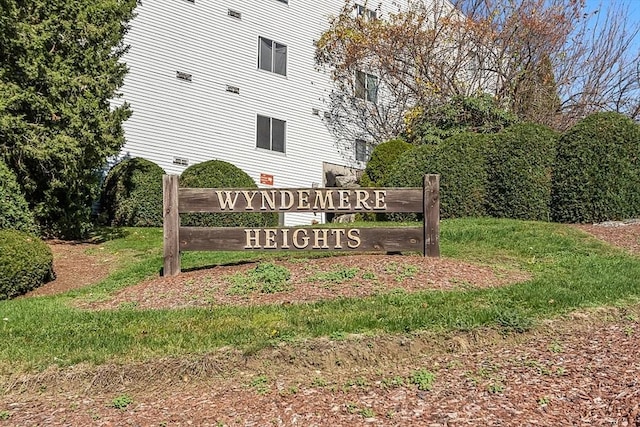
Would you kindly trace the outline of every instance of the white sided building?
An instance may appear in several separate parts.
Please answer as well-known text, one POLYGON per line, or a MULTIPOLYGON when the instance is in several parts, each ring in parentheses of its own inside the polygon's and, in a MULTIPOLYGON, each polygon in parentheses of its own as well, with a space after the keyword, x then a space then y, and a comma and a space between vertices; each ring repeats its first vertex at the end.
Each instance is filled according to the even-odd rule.
MULTIPOLYGON (((304 1, 300 0, 145 0, 136 9, 137 14, 125 39, 130 48, 124 59, 130 69, 117 103, 128 102, 134 114, 124 124, 126 144, 121 155, 129 157, 142 157, 159 164, 168 174, 179 174, 190 165, 213 159, 230 162, 248 173, 259 186, 283 188, 326 186, 326 171, 336 166, 363 168, 367 153, 354 141, 352 152, 340 153, 325 123, 332 83, 328 72, 318 71, 314 62, 315 42, 328 27, 330 17, 339 14, 345 2, 341 0, 304 1)), ((381 16, 398 9, 398 1, 387 0, 380 2, 369 1, 360 13, 381 16)), ((286 214, 285 225, 302 224, 325 220, 320 214, 286 214)))

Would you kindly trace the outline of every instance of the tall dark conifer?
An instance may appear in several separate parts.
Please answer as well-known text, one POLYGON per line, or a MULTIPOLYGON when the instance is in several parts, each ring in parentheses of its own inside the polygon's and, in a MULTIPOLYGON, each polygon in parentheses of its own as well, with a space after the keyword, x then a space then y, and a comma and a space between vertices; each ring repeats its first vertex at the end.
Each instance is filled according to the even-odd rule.
POLYGON ((100 171, 109 156, 117 154, 124 144, 122 123, 131 113, 127 104, 113 109, 109 101, 114 99, 126 73, 126 65, 119 60, 126 51, 123 40, 136 5, 136 0, 0 0, 0 157, 16 174, 35 217, 46 234, 70 238, 81 237, 89 228, 92 201, 96 199, 100 171))

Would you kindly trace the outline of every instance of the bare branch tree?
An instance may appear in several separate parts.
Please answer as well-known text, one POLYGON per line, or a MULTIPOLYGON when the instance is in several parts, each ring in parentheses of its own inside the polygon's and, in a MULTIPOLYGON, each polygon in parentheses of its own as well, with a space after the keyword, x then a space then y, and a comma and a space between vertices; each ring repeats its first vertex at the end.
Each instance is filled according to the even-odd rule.
POLYGON ((317 43, 317 64, 330 69, 337 88, 332 95, 330 128, 338 138, 348 142, 357 137, 379 142, 398 135, 413 117, 429 106, 442 104, 453 97, 489 94, 502 106, 525 120, 549 125, 558 129, 565 129, 590 112, 604 110, 616 110, 637 119, 639 114, 639 83, 637 38, 639 25, 627 22, 628 3, 610 4, 606 13, 586 10, 583 0, 457 0, 452 3, 445 0, 421 1, 407 0, 407 6, 379 20, 356 15, 356 5, 348 0, 342 12, 332 20, 330 28, 317 43), (362 73, 377 87, 376 97, 362 96, 362 73))

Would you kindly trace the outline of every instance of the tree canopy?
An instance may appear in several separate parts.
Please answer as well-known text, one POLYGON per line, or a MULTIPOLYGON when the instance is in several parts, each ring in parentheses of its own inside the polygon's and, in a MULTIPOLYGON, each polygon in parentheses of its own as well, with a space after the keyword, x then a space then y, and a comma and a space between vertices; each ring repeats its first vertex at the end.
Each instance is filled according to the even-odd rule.
POLYGON ((28 1, 0 0, 0 158, 14 171, 39 224, 45 234, 71 238, 80 236, 88 230, 92 204, 99 190, 100 173, 108 157, 116 155, 124 144, 122 123, 131 114, 128 105, 112 108, 110 101, 116 97, 127 70, 126 65, 118 60, 126 51, 123 40, 136 5, 136 0, 34 0, 28 1))
MULTIPOLYGON (((627 11, 630 4, 623 1, 610 4, 604 12, 588 10, 582 0, 452 0, 408 1, 408 8, 387 13, 380 19, 372 19, 371 14, 357 15, 354 1, 348 0, 342 12, 331 20, 331 26, 316 43, 316 63, 331 72, 337 86, 330 98, 332 114, 329 126, 339 139, 366 138, 379 143, 401 133, 418 109, 429 111, 455 97, 475 97, 490 96, 498 107, 504 108, 522 120, 547 125, 563 131, 593 111, 610 110, 621 112, 635 119, 640 118, 640 85, 638 67, 640 52, 633 41, 638 39, 639 24, 629 23, 627 11), (356 96, 362 83, 357 77, 358 73, 366 73, 368 80, 376 85, 377 96, 373 100, 356 96)), ((374 2, 367 2, 367 7, 376 8, 374 2)))

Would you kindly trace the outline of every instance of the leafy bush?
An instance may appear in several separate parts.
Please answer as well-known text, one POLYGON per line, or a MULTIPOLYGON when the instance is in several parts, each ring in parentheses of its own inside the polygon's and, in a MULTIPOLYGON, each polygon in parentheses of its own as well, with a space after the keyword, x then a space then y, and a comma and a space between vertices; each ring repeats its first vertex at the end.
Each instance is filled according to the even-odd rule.
POLYGON ((359 183, 365 187, 377 187, 382 186, 391 167, 402 153, 411 149, 413 146, 401 139, 394 139, 377 145, 373 150, 370 159, 367 164, 363 175, 359 183))
POLYGON ((487 155, 487 195, 486 204, 488 215, 496 217, 548 221, 550 217, 551 188, 552 172, 558 135, 553 131, 545 126, 527 123, 512 126, 493 136, 487 155))
POLYGON ((163 225, 162 203, 162 177, 165 172, 161 167, 150 161, 142 158, 133 158, 124 160, 113 167, 108 174, 103 185, 100 206, 106 222, 111 225, 118 226, 128 226, 143 227, 148 226, 159 227, 163 225))
MULTIPOLYGON (((402 154, 392 167, 385 185, 401 187, 422 187, 424 175, 428 173, 440 173, 440 214, 442 218, 450 218, 470 216, 485 216, 484 204, 486 176, 485 157, 487 137, 481 134, 469 133, 461 133, 446 140, 438 145, 422 145, 402 154)), ((416 215, 394 215, 390 218, 403 219, 408 219, 420 217, 416 215)))
POLYGON ((4 163, 0 161, 0 229, 13 229, 32 233, 36 233, 37 229, 33 215, 30 211, 23 194, 14 174, 4 163))
MULTIPOLYGON (((179 183, 180 187, 199 188, 258 188, 255 183, 248 174, 232 164, 221 160, 212 160, 189 166, 180 177, 179 183)), ((273 226, 278 224, 278 217, 276 213, 241 213, 197 213, 181 215, 181 226, 235 227, 250 227, 273 226)))
POLYGON ((11 298, 25 293, 36 288, 49 281, 54 279, 53 264, 53 257, 51 251, 45 243, 35 236, 17 230, 0 230, 0 300, 11 298))
POLYGON ((492 96, 484 95, 472 97, 464 96, 457 96, 444 102, 425 107, 419 107, 408 115, 407 122, 406 140, 414 145, 425 144, 436 144, 456 134, 465 132, 484 133, 495 133, 518 122, 517 116, 499 106, 492 96))
POLYGON ((640 126, 621 114, 615 113, 596 113, 584 119, 560 137, 555 165, 552 198, 552 217, 554 221, 565 222, 595 222, 640 216, 640 126))

